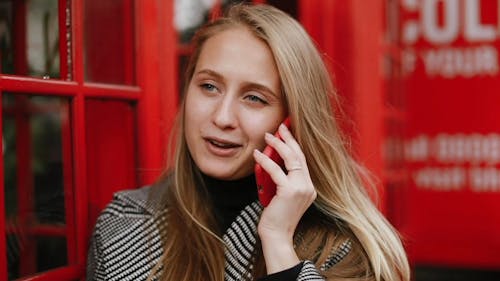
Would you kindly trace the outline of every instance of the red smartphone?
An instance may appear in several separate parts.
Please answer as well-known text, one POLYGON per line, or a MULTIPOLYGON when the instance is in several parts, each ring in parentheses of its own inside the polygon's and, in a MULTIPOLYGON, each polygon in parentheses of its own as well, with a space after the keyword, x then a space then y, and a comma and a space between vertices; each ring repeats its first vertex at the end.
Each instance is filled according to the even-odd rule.
MULTIPOLYGON (((276 185, 268 173, 257 163, 255 166, 255 174, 258 192, 258 196, 261 203, 265 208, 268 205, 276 193, 276 185)), ((284 168, 284 162, 275 149, 270 146, 266 146, 263 152, 266 155, 272 160, 277 163, 280 167, 284 168)), ((290 121, 288 117, 282 122, 286 127, 290 129, 290 121)), ((276 132, 275 137, 282 139, 278 132, 276 132)))

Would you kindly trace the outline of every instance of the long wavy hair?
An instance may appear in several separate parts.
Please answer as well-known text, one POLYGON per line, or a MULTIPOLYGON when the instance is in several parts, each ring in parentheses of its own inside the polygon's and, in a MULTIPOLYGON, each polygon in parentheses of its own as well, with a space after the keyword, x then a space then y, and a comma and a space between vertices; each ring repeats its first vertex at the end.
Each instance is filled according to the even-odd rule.
MULTIPOLYGON (((292 130, 306 157, 311 177, 318 195, 313 205, 299 224, 295 241, 298 258, 314 261, 319 268, 333 251, 348 240, 353 244, 349 254, 331 270, 322 272, 328 280, 409 280, 409 267, 403 246, 396 232, 377 209, 367 195, 363 178, 363 170, 348 153, 335 118, 331 104, 336 101, 336 94, 328 72, 319 52, 301 25, 282 11, 267 5, 244 5, 240 4, 230 8, 224 16, 206 25, 195 34, 193 41, 194 51, 187 66, 184 94, 192 77, 200 53, 205 42, 214 35, 232 28, 245 28, 268 45, 274 56, 281 80, 282 94, 291 119, 292 130)), ((162 236, 164 251, 161 261, 154 270, 153 275, 161 272, 161 280, 224 280, 224 246, 210 205, 206 201, 207 194, 201 179, 199 170, 190 155, 184 135, 184 113, 187 109, 183 101, 178 117, 175 152, 175 169, 169 175, 172 180, 167 189, 165 204, 168 210, 165 232, 162 236)), ((256 252, 254 268, 252 274, 255 278, 266 274, 262 252, 256 252)))

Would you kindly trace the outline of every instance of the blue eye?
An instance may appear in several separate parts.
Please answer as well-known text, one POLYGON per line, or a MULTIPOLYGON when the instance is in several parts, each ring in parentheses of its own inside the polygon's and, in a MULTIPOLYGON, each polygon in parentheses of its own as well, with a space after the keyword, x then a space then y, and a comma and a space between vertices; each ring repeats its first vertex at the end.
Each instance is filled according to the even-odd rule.
POLYGON ((269 104, 265 100, 255 95, 250 95, 246 96, 246 99, 250 100, 251 102, 255 102, 265 104, 269 104))
POLYGON ((217 90, 217 87, 211 84, 207 83, 204 83, 200 85, 201 88, 207 91, 212 92, 217 90))

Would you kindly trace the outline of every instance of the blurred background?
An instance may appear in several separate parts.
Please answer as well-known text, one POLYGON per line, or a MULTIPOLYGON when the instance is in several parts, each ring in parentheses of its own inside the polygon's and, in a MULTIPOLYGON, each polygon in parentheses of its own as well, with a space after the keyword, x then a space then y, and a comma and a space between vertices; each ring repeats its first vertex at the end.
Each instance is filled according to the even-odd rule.
MULTIPOLYGON (((243 1, 216 0, 0 0, 0 91, 3 156, 0 161, 0 260, 0 280, 83 280, 88 240, 97 216, 116 191, 151 184, 165 168, 168 137, 180 100, 184 67, 191 50, 189 42, 198 27, 219 15, 227 5, 243 1)), ((267 3, 285 11, 298 20, 310 34, 324 57, 341 98, 339 118, 354 156, 376 176, 378 193, 372 196, 384 214, 401 233, 411 262, 414 280, 424 281, 467 280, 500 280, 500 116, 500 75, 498 54, 500 47, 500 0, 254 0, 242 2, 267 3)))

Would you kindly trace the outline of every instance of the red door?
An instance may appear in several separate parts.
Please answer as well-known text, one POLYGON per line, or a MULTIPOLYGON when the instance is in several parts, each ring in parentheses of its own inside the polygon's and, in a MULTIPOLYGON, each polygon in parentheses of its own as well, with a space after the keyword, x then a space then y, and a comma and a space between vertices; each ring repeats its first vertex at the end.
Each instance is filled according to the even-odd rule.
POLYGON ((70 280, 83 279, 88 241, 96 217, 116 190, 136 187, 152 182, 164 166, 164 152, 166 136, 172 124, 178 98, 176 82, 175 49, 171 43, 176 41, 171 21, 173 9, 171 1, 95 0, 20 0, 0 1, 0 83, 3 156, 1 161, 0 180, 3 184, 0 196, 0 280, 70 280))

